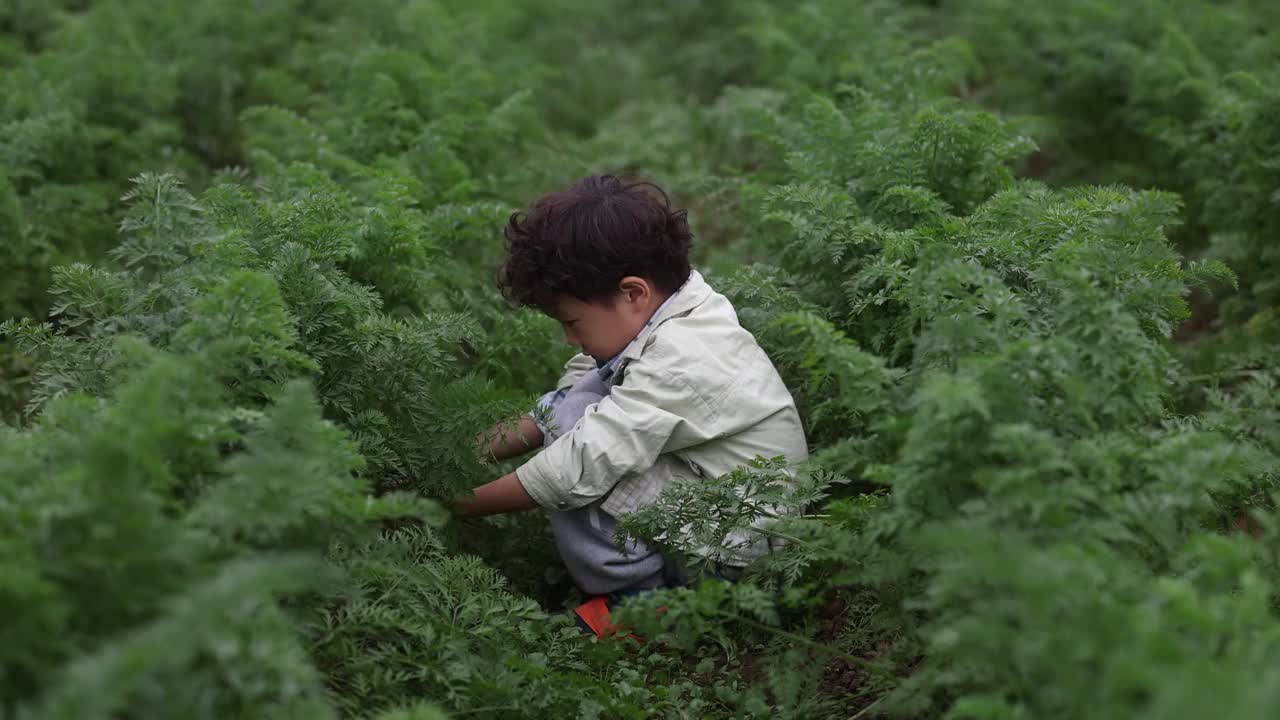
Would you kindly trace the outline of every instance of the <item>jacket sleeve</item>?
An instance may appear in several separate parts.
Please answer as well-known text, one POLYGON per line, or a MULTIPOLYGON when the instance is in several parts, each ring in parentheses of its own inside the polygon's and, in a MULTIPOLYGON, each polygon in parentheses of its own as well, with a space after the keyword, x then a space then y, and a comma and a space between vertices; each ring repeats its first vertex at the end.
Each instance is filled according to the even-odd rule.
POLYGON ((555 389, 560 390, 571 387, 586 373, 597 368, 596 360, 585 354, 579 353, 566 362, 563 373, 556 384, 555 389))
POLYGON ((528 413, 540 430, 545 434, 550 430, 544 423, 546 417, 544 413, 549 411, 565 394, 580 379, 588 372, 598 367, 595 360, 587 355, 579 353, 566 362, 564 369, 554 388, 540 396, 534 407, 528 413))
POLYGON ((697 445, 714 437, 708 405, 697 393, 679 378, 640 358, 627 367, 625 384, 615 386, 610 394, 588 410, 578 424, 516 470, 517 477, 534 501, 548 510, 561 511, 580 507, 604 496, 626 475, 647 470, 655 465, 659 455, 697 445))

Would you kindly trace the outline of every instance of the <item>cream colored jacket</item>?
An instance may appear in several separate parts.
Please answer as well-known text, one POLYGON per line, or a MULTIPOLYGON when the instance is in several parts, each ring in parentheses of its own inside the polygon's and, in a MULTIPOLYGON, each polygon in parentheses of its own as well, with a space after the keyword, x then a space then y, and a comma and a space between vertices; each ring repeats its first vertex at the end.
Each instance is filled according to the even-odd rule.
MULTIPOLYGON (((807 445, 794 401, 770 360, 750 333, 741 327, 729 299, 714 291, 696 271, 623 354, 610 395, 588 409, 579 423, 516 470, 520 483, 538 504, 550 511, 568 510, 605 498, 600 508, 616 517, 652 503, 665 486, 677 478, 718 477, 756 457, 785 456, 793 464, 807 459, 807 445)), ((566 388, 597 365, 589 356, 579 354, 569 361, 557 387, 566 388)))

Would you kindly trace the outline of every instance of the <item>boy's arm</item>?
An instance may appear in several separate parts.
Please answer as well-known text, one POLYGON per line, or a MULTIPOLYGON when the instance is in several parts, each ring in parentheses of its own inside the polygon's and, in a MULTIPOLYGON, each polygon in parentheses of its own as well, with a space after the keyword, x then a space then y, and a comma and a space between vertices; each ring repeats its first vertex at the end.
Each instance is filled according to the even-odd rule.
POLYGON ((526 415, 521 417, 515 425, 508 423, 498 423, 487 433, 479 437, 477 441, 496 461, 503 461, 523 454, 542 445, 543 441, 543 433, 531 417, 526 415))
POLYGON ((514 473, 510 473, 500 478, 475 489, 473 499, 455 502, 453 513, 463 517, 517 512, 532 509, 537 505, 524 489, 514 473))
MULTIPOLYGON (((515 512, 532 509, 538 506, 513 472, 498 479, 476 488, 472 500, 453 502, 453 513, 463 517, 515 512)), ((514 428, 508 422, 497 425, 488 433, 479 437, 477 441, 497 460, 501 461, 517 456, 542 445, 544 437, 542 430, 530 415, 521 417, 514 428)), ((585 373, 597 368, 596 362, 587 355, 579 354, 567 361, 563 374, 557 383, 557 389, 572 387, 585 373)))
POLYGON ((556 389, 564 389, 574 385, 588 372, 598 368, 596 361, 586 354, 578 353, 566 362, 561 376, 556 384, 556 389))
POLYGON ((562 511, 582 506, 607 494, 622 477, 652 468, 659 455, 697 445, 732 431, 708 401, 681 379, 663 368, 661 362, 647 363, 639 360, 628 366, 626 380, 586 413, 575 427, 516 470, 524 490, 541 506, 551 511, 562 511))
MULTIPOLYGON (((513 428, 510 423, 499 423, 487 433, 477 438, 477 444, 486 450, 496 461, 503 461, 524 454, 530 450, 542 447, 544 436, 542 430, 531 416, 523 416, 513 428)), ((598 366, 590 356, 579 353, 566 362, 563 372, 556 384, 556 390, 565 390, 572 386, 584 375, 598 366)))

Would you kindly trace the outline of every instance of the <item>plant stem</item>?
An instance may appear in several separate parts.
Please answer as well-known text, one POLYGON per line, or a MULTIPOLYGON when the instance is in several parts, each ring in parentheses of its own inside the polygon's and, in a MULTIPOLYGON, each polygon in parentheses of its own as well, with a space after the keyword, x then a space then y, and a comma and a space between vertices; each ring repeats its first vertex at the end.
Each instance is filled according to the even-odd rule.
POLYGON ((729 613, 728 617, 753 627, 794 641, 820 651, 829 655, 836 656, 863 667, 872 667, 872 663, 862 658, 857 657, 823 644, 801 635, 765 624, 738 613, 729 613))

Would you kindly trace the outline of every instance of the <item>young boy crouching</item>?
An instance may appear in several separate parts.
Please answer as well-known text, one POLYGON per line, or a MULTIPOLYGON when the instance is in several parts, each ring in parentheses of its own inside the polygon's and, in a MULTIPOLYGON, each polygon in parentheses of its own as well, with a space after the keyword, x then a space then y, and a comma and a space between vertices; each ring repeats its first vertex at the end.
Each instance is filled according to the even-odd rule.
MULTIPOLYGON (((557 386, 539 401, 542 411, 522 418, 515 433, 495 433, 489 449, 497 459, 508 459, 536 446, 543 448, 514 472, 477 488, 473 498, 457 507, 460 515, 479 515, 521 511, 541 506, 548 514, 558 550, 573 581, 594 600, 577 613, 590 627, 613 598, 681 582, 676 565, 642 542, 631 541, 622 549, 613 542, 617 518, 654 502, 663 488, 675 480, 719 477, 757 457, 785 456, 792 464, 807 459, 806 442, 793 398, 753 336, 739 325, 733 305, 689 265, 690 234, 684 210, 673 210, 665 193, 652 183, 627 184, 612 176, 584 178, 565 191, 547 194, 511 218, 505 230, 509 253, 499 275, 499 285, 508 301, 538 309, 560 322, 566 341, 582 351, 568 362, 557 386)), ((742 544, 726 561, 725 575, 737 572, 769 548, 763 537, 742 544)))

